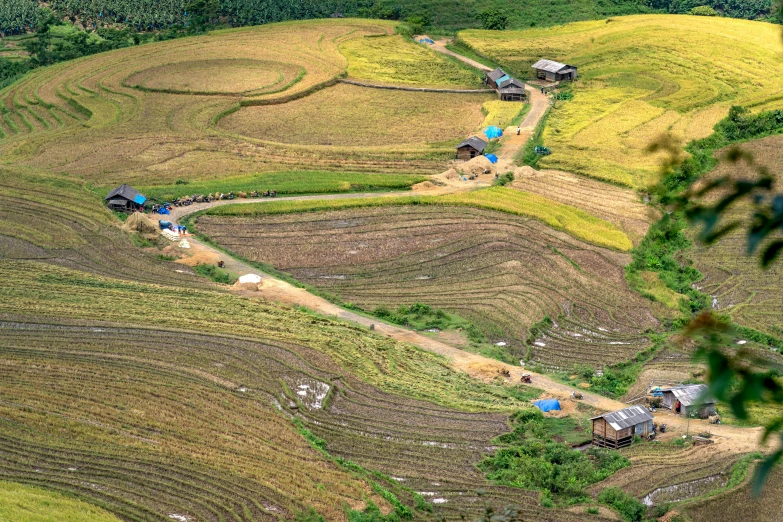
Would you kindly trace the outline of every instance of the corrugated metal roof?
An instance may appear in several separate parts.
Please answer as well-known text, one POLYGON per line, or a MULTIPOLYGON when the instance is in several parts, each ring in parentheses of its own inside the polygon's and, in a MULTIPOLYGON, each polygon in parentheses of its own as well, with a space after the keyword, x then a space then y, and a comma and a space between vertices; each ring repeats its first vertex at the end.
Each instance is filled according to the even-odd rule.
POLYGON ((512 77, 508 77, 507 79, 503 80, 499 80, 497 83, 499 88, 513 87, 524 88, 524 83, 512 77))
POLYGON ((474 136, 467 139, 458 145, 457 148, 460 148, 464 146, 470 146, 479 151, 479 152, 483 152, 488 143, 479 138, 474 136))
POLYGON ((137 190, 126 184, 124 184, 114 189, 106 196, 105 200, 109 200, 118 196, 137 203, 141 204, 147 199, 140 194, 137 190))
POLYGON ((541 59, 531 67, 538 70, 543 70, 548 72, 555 73, 559 72, 565 68, 572 68, 574 67, 562 63, 551 60, 545 59, 541 59))
POLYGON ((486 76, 494 81, 495 81, 504 76, 506 76, 506 72, 501 69, 502 68, 498 68, 488 73, 487 72, 486 76))
POLYGON ((633 426, 642 423, 653 420, 653 415, 647 409, 642 406, 637 405, 628 408, 598 416, 591 419, 604 418, 615 430, 619 430, 633 426))
POLYGON ((695 385, 683 385, 670 388, 665 388, 661 391, 665 392, 671 392, 678 401, 684 406, 688 406, 715 403, 715 400, 709 394, 709 390, 707 386, 703 384, 699 384, 695 385))

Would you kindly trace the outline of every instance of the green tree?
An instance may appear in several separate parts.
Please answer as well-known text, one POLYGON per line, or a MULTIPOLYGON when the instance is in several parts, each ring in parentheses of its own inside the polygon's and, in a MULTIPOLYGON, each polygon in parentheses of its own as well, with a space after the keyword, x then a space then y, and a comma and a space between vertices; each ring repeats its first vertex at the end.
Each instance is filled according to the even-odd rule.
POLYGON ((186 4, 185 10, 187 13, 189 31, 193 33, 200 33, 205 31, 217 21, 220 8, 220 0, 192 0, 186 4))
POLYGON ((508 24, 508 17, 503 11, 493 8, 489 8, 482 11, 477 15, 477 19, 481 22, 484 29, 493 30, 503 30, 507 28, 508 24))
POLYGON ((719 13, 711 7, 706 5, 701 6, 697 6, 690 10, 689 14, 699 16, 718 16, 719 13))

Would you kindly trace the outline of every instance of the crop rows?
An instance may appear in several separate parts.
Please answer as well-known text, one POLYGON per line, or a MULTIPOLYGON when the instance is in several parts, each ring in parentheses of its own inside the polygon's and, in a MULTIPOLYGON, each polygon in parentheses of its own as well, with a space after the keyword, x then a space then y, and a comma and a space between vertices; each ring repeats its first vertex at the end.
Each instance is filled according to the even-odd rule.
POLYGON ((643 189, 656 181, 659 157, 645 153, 646 147, 661 134, 669 132, 684 142, 709 135, 714 124, 726 115, 731 104, 765 108, 778 108, 783 90, 783 64, 779 55, 779 31, 776 25, 745 20, 664 15, 640 15, 571 24, 567 26, 500 33, 470 30, 460 33, 460 37, 479 52, 507 66, 511 71, 524 77, 532 75, 530 64, 544 57, 578 66, 581 80, 575 85, 573 101, 558 104, 549 117, 543 140, 553 153, 541 161, 540 165, 595 177, 643 189))
POLYGON ((613 224, 621 230, 636 244, 645 236, 650 226, 658 217, 657 211, 642 202, 636 192, 627 189, 611 185, 561 171, 546 170, 538 171, 526 168, 518 171, 513 187, 528 192, 534 193, 564 204, 570 205, 613 224))
POLYGON ((421 302, 457 314, 480 328, 492 342, 505 342, 510 352, 549 367, 569 368, 581 362, 599 366, 628 358, 648 344, 644 330, 656 328, 657 322, 651 312, 651 304, 633 293, 625 283, 622 267, 625 256, 591 246, 525 218, 476 208, 416 205, 394 208, 395 220, 389 220, 388 208, 372 208, 249 217, 201 216, 198 228, 227 248, 253 261, 265 262, 292 274, 298 279, 369 310, 383 306, 389 308, 421 302), (528 329, 548 315, 555 323, 538 338, 528 343, 528 329))
MULTIPOLYGON (((5 160, 57 171, 66 171, 105 186, 125 182, 147 185, 171 183, 178 179, 211 179, 217 176, 300 169, 363 172, 430 172, 453 152, 449 147, 427 145, 427 140, 441 141, 463 136, 465 128, 437 137, 429 135, 397 144, 376 141, 372 147, 362 142, 311 148, 289 141, 275 143, 273 133, 259 140, 216 128, 217 122, 243 104, 277 103, 312 93, 344 72, 348 62, 338 49, 341 43, 364 35, 390 33, 392 25, 382 22, 323 20, 218 32, 208 36, 159 42, 87 57, 37 70, 0 92, 0 153, 5 160)), ((403 126, 411 137, 410 126, 427 127, 428 118, 417 117, 399 106, 400 115, 384 125, 403 126)), ((286 105, 241 108, 233 117, 267 109, 276 114, 286 105)), ((438 103, 464 108, 468 95, 454 95, 438 103)), ((474 124, 480 124, 480 100, 476 101, 474 124)), ((356 112, 352 105, 343 105, 347 118, 356 112)), ((289 117, 285 110, 277 117, 289 117)), ((294 102, 294 109, 304 102, 294 102)))
MULTIPOLYGON (((491 439, 508 429, 503 413, 470 413, 381 391, 361 380, 325 354, 296 342, 254 340, 214 333, 112 325, 95 319, 84 324, 33 322, 0 322, 1 375, 4 384, 0 396, 0 478, 70 493, 130 520, 165 520, 175 513, 193 520, 275 520, 312 504, 330 520, 342 520, 341 502, 359 509, 368 498, 383 507, 384 501, 370 491, 368 485, 317 456, 295 432, 289 419, 296 417, 325 442, 328 453, 390 476, 380 481, 410 506, 417 491, 450 521, 478 514, 487 503, 499 508, 512 502, 522 507, 526 521, 579 520, 578 516, 540 508, 537 493, 490 485, 474 465, 491 449, 491 439)), ((412 360, 400 360, 391 379, 407 372, 412 360)), ((343 349, 346 341, 327 332, 326 337, 343 349)), ((448 381, 450 372, 444 365, 436 376, 448 381)), ((193 324, 185 316, 179 322, 193 324)))

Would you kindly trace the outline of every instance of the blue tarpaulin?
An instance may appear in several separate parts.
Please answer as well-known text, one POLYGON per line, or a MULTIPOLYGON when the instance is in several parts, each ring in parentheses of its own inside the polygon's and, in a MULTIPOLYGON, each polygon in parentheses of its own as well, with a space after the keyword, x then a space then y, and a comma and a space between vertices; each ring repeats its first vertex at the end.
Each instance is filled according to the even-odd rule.
POLYGON ((503 130, 496 126, 489 126, 484 132, 484 134, 488 137, 486 138, 492 139, 501 137, 503 134, 503 130))
POLYGON ((492 154, 485 154, 485 157, 493 164, 497 163, 498 159, 498 158, 496 155, 492 154))
POLYGON ((554 399, 546 399, 542 400, 534 401, 533 404, 537 407, 543 412, 548 412, 554 410, 561 410, 560 404, 558 400, 554 399))
POLYGON ((512 78, 507 74, 498 79, 495 83, 498 85, 499 85, 508 80, 512 78))
POLYGON ((423 38, 425 39, 420 39, 419 42, 420 43, 434 44, 434 42, 432 39, 428 38, 423 38))
POLYGON ((140 194, 138 194, 138 195, 134 197, 134 203, 141 205, 143 205, 146 201, 146 197, 140 194))
POLYGON ((169 215, 170 213, 170 212, 167 208, 163 207, 162 207, 158 209, 158 213, 162 215, 169 215))

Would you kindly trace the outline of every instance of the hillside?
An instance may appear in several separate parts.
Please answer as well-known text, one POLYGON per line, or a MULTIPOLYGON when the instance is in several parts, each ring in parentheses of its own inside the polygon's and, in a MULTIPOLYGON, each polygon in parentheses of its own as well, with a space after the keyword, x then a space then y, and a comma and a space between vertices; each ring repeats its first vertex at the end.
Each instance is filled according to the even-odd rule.
MULTIPOLYGON (((552 95, 532 88, 527 101, 503 101, 481 82, 486 67, 437 44, 412 42, 393 20, 338 17, 208 31, 203 8, 232 9, 236 16, 318 16, 340 8, 373 11, 386 3, 251 2, 202 3, 187 21, 200 29, 168 34, 184 6, 180 1, 127 3, 56 0, 50 5, 71 9, 75 24, 96 14, 124 36, 120 48, 42 63, 46 48, 30 58, 41 65, 0 90, 0 491, 0 516, 49 522, 47 516, 130 522, 424 522, 474 520, 549 522, 647 522, 675 507, 702 521, 716 513, 699 502, 747 501, 746 479, 761 450, 762 426, 781 410, 754 402, 750 420, 732 416, 726 401, 717 403, 724 425, 662 409, 643 415, 669 427, 650 442, 647 421, 630 424, 622 450, 593 446, 592 418, 642 400, 652 382, 702 383, 711 376, 679 333, 699 304, 698 286, 735 305, 730 311, 737 323, 777 334, 779 284, 751 265, 735 262, 739 239, 730 235, 725 250, 690 249, 693 231, 665 227, 679 217, 648 192, 658 164, 643 151, 660 130, 673 130, 683 139, 707 136, 733 103, 762 110, 781 106, 783 65, 777 26, 763 22, 654 13, 514 31, 462 30, 460 40, 522 77, 541 54, 579 65, 581 79, 552 95), (139 46, 119 26, 128 22, 151 31, 139 46), (106 195, 122 182, 147 195, 143 214, 136 192, 106 195), (454 159, 464 140, 480 155, 468 161, 454 159), (530 402, 557 398, 561 409, 544 413, 530 402), (502 127, 504 137, 478 143, 490 124, 502 127), (165 228, 171 224, 189 227, 184 238, 165 228), (537 155, 536 144, 550 146, 552 155, 537 155)), ((780 372, 782 342, 745 329, 725 342, 756 365, 780 372)), ((577 17, 626 3, 549 3, 550 12, 577 17)), ((748 145, 774 169, 779 160, 779 136, 748 145)), ((720 144, 782 131, 783 113, 772 113, 770 126, 720 144)), ((47 41, 43 34, 14 36, 11 43, 47 41)), ((454 2, 435 7, 461 21, 454 2)), ((69 37, 77 43, 85 34, 62 24, 69 37)), ((712 167, 710 152, 700 156, 703 174, 712 167)))

